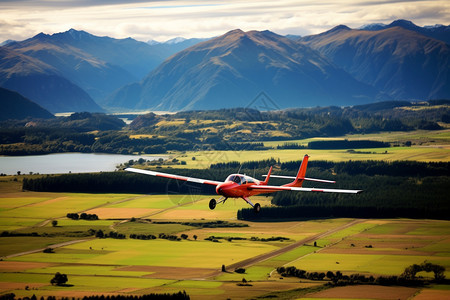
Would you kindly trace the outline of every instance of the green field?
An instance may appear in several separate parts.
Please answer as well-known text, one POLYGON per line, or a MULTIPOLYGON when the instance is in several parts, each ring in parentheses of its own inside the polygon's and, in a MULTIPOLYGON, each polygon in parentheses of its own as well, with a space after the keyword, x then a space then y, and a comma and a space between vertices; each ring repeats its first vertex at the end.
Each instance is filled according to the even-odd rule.
POLYGON ((50 255, 43 253, 34 253, 10 259, 16 261, 21 261, 55 263, 72 263, 77 262, 81 264, 117 265, 118 266, 130 265, 137 266, 163 266, 174 267, 181 266, 189 268, 201 268, 220 269, 222 263, 226 265, 231 264, 235 261, 246 259, 275 249, 273 245, 268 244, 245 242, 231 242, 215 243, 207 241, 170 241, 159 239, 148 241, 143 241, 130 239, 122 240, 96 239, 93 240, 65 247, 56 251, 50 255), (199 253, 208 254, 201 256, 199 253))
POLYGON ((263 160, 273 158, 278 159, 282 162, 301 160, 306 153, 311 157, 311 159, 318 160, 337 161, 335 162, 354 160, 382 160, 386 161, 405 160, 410 160, 427 162, 436 161, 450 161, 450 151, 448 145, 444 146, 424 146, 402 147, 359 149, 354 153, 344 149, 338 150, 293 149, 277 149, 261 151, 222 151, 200 152, 188 152, 181 154, 173 153, 170 158, 176 158, 181 161, 186 161, 186 165, 176 165, 172 167, 192 168, 199 169, 208 168, 211 164, 235 161, 242 162, 258 160, 263 160), (195 156, 195 160, 190 159, 195 156))
MULTIPOLYGON (((248 205, 243 201, 231 199, 210 211, 207 203, 211 197, 180 195, 87 194, 21 192, 18 184, 11 182, 12 186, 2 182, 0 186, 0 228, 14 234, 34 234, 34 236, 0 236, 0 255, 4 257, 0 262, 0 294, 13 293, 21 297, 56 295, 80 297, 90 294, 122 294, 171 293, 184 290, 194 299, 253 298, 275 292, 284 292, 297 299, 306 292, 285 291, 319 286, 326 282, 281 278, 275 269, 281 266, 293 266, 311 272, 341 271, 345 274, 400 275, 407 266, 429 261, 446 267, 446 277, 450 277, 450 221, 400 219, 374 220, 361 220, 346 226, 355 219, 324 219, 278 222, 249 222, 236 220, 236 210, 248 205), (286 247, 307 238, 308 242, 264 259, 255 259, 245 266, 245 274, 235 273, 233 268, 227 268, 227 272, 221 272, 221 265, 231 266, 286 247), (164 239, 142 240, 128 238, 130 234, 157 235, 161 233, 179 236, 186 234, 188 238, 174 241, 164 239), (67 212, 99 213, 100 220, 92 221, 66 219, 67 212), (127 239, 97 238, 88 235, 89 229, 126 234, 127 239), (216 227, 212 228, 183 224, 181 222, 212 223, 220 219, 241 227, 216 227), (68 286, 51 286, 50 280, 57 271, 68 275, 68 286), (289 240, 264 242, 261 238, 283 237, 289 240), (54 247, 54 254, 35 251, 47 247, 54 247), (237 286, 244 278, 250 282, 251 286, 237 286), (211 236, 219 237, 216 242, 204 240, 211 236), (56 244, 73 241, 70 245, 57 246, 56 244), (51 225, 51 220, 57 220, 57 227, 51 225), (227 238, 242 238, 228 241, 227 238)), ((251 199, 265 206, 270 205, 270 197, 259 196, 251 199)), ((448 287, 438 289, 439 297, 450 295, 448 287)), ((420 292, 426 295, 437 293, 434 289, 425 288, 420 292)))

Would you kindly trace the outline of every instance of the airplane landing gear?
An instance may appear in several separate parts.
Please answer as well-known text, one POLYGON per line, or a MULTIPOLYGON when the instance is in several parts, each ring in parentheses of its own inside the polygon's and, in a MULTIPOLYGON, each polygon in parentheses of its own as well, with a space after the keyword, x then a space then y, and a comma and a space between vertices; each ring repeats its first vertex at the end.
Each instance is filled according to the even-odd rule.
POLYGON ((209 203, 209 207, 211 210, 215 210, 213 209, 215 208, 217 203, 215 199, 211 199, 209 203))
POLYGON ((259 203, 256 203, 253 208, 254 208, 254 212, 257 213, 259 213, 261 209, 261 207, 259 203))

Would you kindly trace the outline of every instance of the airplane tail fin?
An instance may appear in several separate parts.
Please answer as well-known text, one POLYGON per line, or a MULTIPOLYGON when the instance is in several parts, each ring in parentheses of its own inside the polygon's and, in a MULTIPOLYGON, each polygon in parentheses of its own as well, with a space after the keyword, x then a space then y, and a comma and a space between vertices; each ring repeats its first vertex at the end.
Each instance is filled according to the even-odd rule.
POLYGON ((297 175, 292 183, 287 184, 284 186, 295 187, 301 187, 305 179, 305 177, 308 161, 309 156, 307 155, 305 155, 299 168, 297 175))
POLYGON ((271 166, 269 170, 267 176, 266 174, 266 178, 265 181, 261 184, 266 185, 267 185, 271 174, 272 170, 273 167, 271 166))

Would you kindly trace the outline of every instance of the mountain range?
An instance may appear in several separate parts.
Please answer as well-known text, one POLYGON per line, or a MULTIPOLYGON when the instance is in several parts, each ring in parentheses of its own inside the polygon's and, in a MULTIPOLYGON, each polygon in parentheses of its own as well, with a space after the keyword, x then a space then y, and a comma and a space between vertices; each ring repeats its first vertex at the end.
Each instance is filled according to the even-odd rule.
POLYGON ((419 27, 408 21, 398 20, 387 25, 374 24, 358 29, 339 26, 321 34, 303 37, 293 36, 281 36, 269 31, 249 31, 233 30, 221 36, 209 39, 189 39, 177 38, 163 43, 155 42, 147 43, 134 40, 95 36, 83 31, 71 30, 50 35, 42 33, 23 41, 7 41, 0 48, 0 86, 16 91, 52 112, 117 110, 164 110, 213 109, 251 105, 262 92, 277 108, 335 105, 353 105, 382 100, 423 100, 441 98, 450 98, 450 26, 419 27))
POLYGON ((301 44, 269 31, 249 31, 233 30, 221 36, 198 44, 179 52, 163 63, 139 83, 126 86, 111 96, 105 104, 110 107, 137 109, 166 110, 171 111, 201 109, 214 109, 219 105, 229 107, 244 107, 250 105, 262 90, 279 108, 337 104, 348 105, 373 101, 377 93, 373 88, 356 80, 346 72, 332 64, 317 52, 301 44))

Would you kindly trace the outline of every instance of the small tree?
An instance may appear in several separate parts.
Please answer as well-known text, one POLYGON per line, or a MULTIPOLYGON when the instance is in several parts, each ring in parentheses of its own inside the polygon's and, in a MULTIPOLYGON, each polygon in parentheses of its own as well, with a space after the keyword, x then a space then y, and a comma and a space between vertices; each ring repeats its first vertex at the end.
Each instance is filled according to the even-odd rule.
POLYGON ((96 237, 99 238, 104 238, 104 232, 102 230, 98 230, 96 233, 96 237))
POLYGON ((406 278, 407 279, 415 279, 416 273, 422 271, 422 267, 416 264, 413 264, 413 265, 406 267, 402 275, 402 277, 406 278))
POLYGON ((60 286, 65 284, 68 280, 67 276, 66 274, 62 274, 58 272, 57 272, 53 278, 52 278, 50 282, 52 285, 56 285, 60 286))
POLYGON ((336 271, 334 278, 331 280, 335 283, 339 281, 339 280, 343 278, 343 276, 342 272, 338 271, 336 271))
POLYGON ((422 270, 428 272, 433 272, 435 280, 438 281, 445 279, 445 274, 444 276, 445 268, 445 267, 425 261, 420 265, 421 269, 422 270))
POLYGON ((326 274, 326 277, 331 280, 333 280, 335 276, 333 272, 332 271, 328 271, 326 274))
POLYGON ((57 220, 53 220, 52 222, 52 226, 55 227, 57 226, 58 222, 57 220))
POLYGON ((193 235, 194 240, 197 240, 198 236, 197 235, 193 235))

